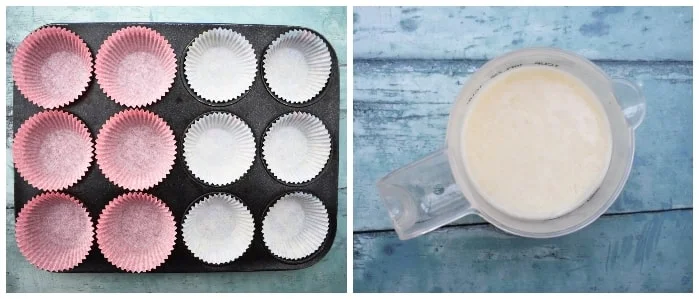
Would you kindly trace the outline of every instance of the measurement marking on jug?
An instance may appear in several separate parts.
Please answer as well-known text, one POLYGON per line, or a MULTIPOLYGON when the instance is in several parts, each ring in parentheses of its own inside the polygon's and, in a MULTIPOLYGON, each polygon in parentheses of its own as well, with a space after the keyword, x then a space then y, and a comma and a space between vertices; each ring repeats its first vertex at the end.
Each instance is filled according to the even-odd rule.
POLYGON ((533 63, 536 65, 549 66, 558 68, 559 66, 559 65, 554 63, 548 62, 542 62, 538 61, 533 63))
POLYGON ((476 95, 480 90, 481 89, 483 85, 481 84, 472 94, 469 98, 467 102, 467 103, 471 103, 470 102, 476 95))
POLYGON ((507 67, 505 71, 507 71, 517 68, 521 67, 524 64, 518 64, 514 65, 507 67))
POLYGON ((436 195, 440 195, 444 193, 445 189, 441 184, 438 184, 433 187, 433 193, 436 195))

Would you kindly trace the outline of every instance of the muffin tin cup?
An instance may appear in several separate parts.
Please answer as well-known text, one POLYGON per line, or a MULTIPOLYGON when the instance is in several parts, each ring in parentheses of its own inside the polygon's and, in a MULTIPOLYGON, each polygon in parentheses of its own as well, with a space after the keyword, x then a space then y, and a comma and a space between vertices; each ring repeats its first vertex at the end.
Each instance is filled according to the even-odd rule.
MULTIPOLYGON (((264 53, 267 53, 272 45, 271 43, 267 45, 261 53, 262 57, 258 59, 258 76, 260 76, 264 86, 268 93, 278 102, 286 106, 296 108, 304 108, 315 104, 322 99, 326 97, 326 93, 329 89, 329 85, 334 81, 340 79, 335 77, 339 77, 339 72, 333 71, 336 58, 333 47, 328 46, 332 62, 331 67, 331 71, 324 87, 312 98, 306 101, 297 103, 288 101, 284 99, 275 93, 267 81, 264 77, 264 53)), ((302 29, 313 33, 322 41, 327 45, 330 45, 327 39, 313 30, 301 28, 302 29)))
POLYGON ((331 71, 331 56, 326 42, 313 32, 305 30, 289 30, 278 37, 266 48, 262 60, 262 67, 263 77, 269 91, 284 102, 294 104, 302 104, 312 100, 326 87, 331 71), (286 73, 294 73, 297 75, 289 77, 286 73))
MULTIPOLYGON (((255 76, 251 86, 250 86, 241 94, 234 98, 227 101, 219 102, 208 100, 196 92, 192 87, 185 74, 186 69, 184 63, 178 63, 178 71, 177 69, 179 79, 183 87, 190 96, 200 102, 200 103, 213 108, 224 108, 235 104, 247 98, 248 96, 255 87, 261 75, 260 66, 260 57, 257 50, 253 46, 253 50, 255 55, 256 63, 255 76)), ((199 36, 199 34, 190 40, 181 52, 179 57, 186 59, 189 50, 199 36)), ((220 29, 223 27, 214 27, 207 30, 220 29)), ((234 30, 237 34, 241 33, 234 30)), ((244 36, 248 42, 247 37, 244 36)))
MULTIPOLYGON (((332 60, 330 77, 323 91, 308 103, 298 107, 278 100, 267 89, 259 70, 248 92, 232 102, 217 106, 200 99, 190 91, 183 73, 183 62, 187 46, 202 32, 219 27, 240 33, 252 44, 256 59, 260 62, 263 52, 274 39, 293 29, 309 29, 287 26, 218 24, 149 23, 76 23, 51 25, 67 28, 79 35, 94 54, 111 33, 128 26, 144 26, 155 30, 167 39, 176 54, 177 70, 174 84, 161 100, 140 109, 153 112, 164 120, 173 131, 177 147, 173 168, 160 183, 144 191, 163 200, 173 213, 177 226, 177 235, 174 248, 165 262, 148 273, 235 272, 299 269, 309 267, 321 260, 331 248, 336 235, 338 200, 340 101, 339 65, 333 48, 328 44, 332 60), (246 174, 232 184, 220 186, 207 185, 193 177, 187 169, 183 155, 184 134, 190 123, 199 116, 213 111, 229 112, 241 118, 252 130, 256 146, 255 160, 246 174), (232 262, 219 265, 208 264, 196 258, 185 246, 181 232, 181 224, 189 206, 202 196, 214 192, 223 192, 235 195, 248 207, 253 216, 255 228, 252 244, 242 256, 232 262), (269 174, 260 157, 261 139, 268 127, 278 116, 295 111, 308 112, 320 118, 330 134, 331 142, 330 158, 322 171, 310 182, 297 185, 284 184, 269 174), (266 209, 283 195, 297 191, 310 193, 320 198, 328 212, 329 224, 328 234, 319 249, 309 257, 293 261, 277 258, 267 250, 262 239, 261 226, 266 209)), ((91 215, 99 215, 104 207, 113 199, 128 192, 107 179, 94 162, 81 181, 63 191, 82 200, 91 215)), ((99 84, 90 84, 85 94, 64 109, 84 121, 90 131, 96 136, 101 128, 111 116, 127 108, 116 103, 100 90, 99 84)), ((84 262, 67 272, 124 272, 108 262, 95 244, 84 262)), ((14 86, 14 132, 24 120, 41 111, 39 107, 28 102, 14 86)), ((40 192, 21 179, 15 170, 15 208, 16 214, 27 201, 40 192)), ((313 32, 318 36, 328 43, 320 34, 313 32)))
POLYGON ((262 228, 263 241, 268 251, 279 260, 289 263, 301 263, 313 257, 317 252, 321 251, 328 235, 329 222, 327 210, 320 199, 312 193, 296 191, 287 193, 281 196, 269 205, 263 215, 262 228), (303 215, 304 219, 279 219, 279 217, 292 217, 297 214, 303 215), (280 240, 289 235, 293 235, 292 240, 280 240), (291 227, 291 231, 280 231, 291 227), (288 221, 294 223, 279 223, 288 221), (308 214, 314 216, 309 219, 308 214), (297 208, 303 210, 297 212, 297 208))
POLYGON ((20 251, 32 264, 41 269, 53 272, 65 271, 74 268, 85 260, 94 242, 94 226, 91 217, 83 204, 77 199, 65 193, 50 192, 35 196, 22 210, 17 220, 15 228, 16 232, 15 237, 20 251))
POLYGON ((256 156, 257 146, 256 140, 249 125, 237 116, 231 113, 223 111, 211 111, 198 116, 187 126, 181 143, 183 155, 188 172, 193 178, 204 184, 216 187, 228 186, 238 181, 248 173, 252 167, 256 156), (227 148, 205 149, 196 148, 197 142, 210 142, 213 137, 217 140, 226 139, 225 142, 231 144, 222 144, 227 148), (226 134, 219 136, 206 136, 205 130, 211 129, 218 130, 225 130, 226 134), (227 156, 224 161, 208 161, 217 158, 223 158, 223 154, 227 156), (216 162, 225 164, 216 164, 216 162))
POLYGON ((184 64, 184 76, 189 87, 199 96, 209 102, 220 104, 233 101, 247 93, 254 81, 257 73, 257 62, 252 46, 244 36, 230 29, 216 28, 201 34, 187 47, 184 64))
POLYGON ((125 189, 132 190, 143 190, 148 189, 160 183, 170 172, 174 163, 176 152, 175 138, 172 129, 164 120, 154 113, 140 109, 127 109, 115 114, 107 120, 98 133, 96 141, 96 160, 101 171, 111 182, 125 189))
POLYGON ((194 201, 188 206, 184 215, 180 229, 182 238, 189 252, 198 259, 207 264, 215 267, 233 263, 247 253, 252 246, 256 229, 255 217, 253 216, 244 200, 233 194, 224 192, 211 192, 201 196, 194 201), (190 237, 185 237, 186 234, 192 234, 192 232, 184 233, 188 230, 184 223, 191 227, 197 225, 192 222, 191 213, 194 208, 206 202, 218 201, 220 203, 224 199, 218 196, 228 197, 224 200, 238 201, 239 205, 234 204, 237 212, 243 212, 235 216, 246 217, 249 215, 251 232, 247 232, 247 219, 241 220, 236 224, 245 226, 245 229, 237 231, 234 242, 243 242, 236 245, 242 245, 236 249, 244 248, 244 250, 235 250, 235 256, 229 251, 227 257, 220 257, 220 255, 225 255, 225 252, 219 255, 220 258, 211 258, 216 255, 202 255, 197 248, 192 248, 197 244, 189 244, 188 239, 195 239, 190 237), (246 238, 250 238, 248 243, 246 238))
POLYGON ((163 200, 149 194, 140 192, 131 192, 119 196, 110 202, 99 215, 96 227, 97 242, 101 253, 116 267, 128 272, 149 272, 158 267, 168 259, 174 247, 176 235, 176 223, 171 211, 163 200))
POLYGON ((129 26, 120 29, 110 35, 101 45, 96 57, 95 70, 97 81, 103 92, 118 104, 129 107, 145 107, 162 99, 172 87, 177 67, 177 62, 174 51, 168 40, 155 30, 144 26, 129 26))
POLYGON ((289 185, 301 185, 311 182, 322 172, 330 157, 331 137, 325 126, 320 119, 310 113, 298 112, 292 112, 280 116, 268 125, 261 142, 261 158, 269 174, 282 183, 289 185), (305 150, 304 156, 297 154, 305 150))
POLYGON ((62 27, 45 26, 33 32, 21 42, 12 61, 12 77, 22 94, 31 102, 43 108, 50 109, 62 107, 78 99, 85 91, 89 85, 93 70, 92 54, 83 40, 73 32, 62 27))
POLYGON ((13 156, 15 166, 23 179, 36 188, 48 191, 62 190, 78 183, 85 175, 93 160, 94 142, 92 136, 85 123, 72 114, 64 111, 51 110, 37 113, 21 124, 20 128, 16 133, 13 145, 13 156))

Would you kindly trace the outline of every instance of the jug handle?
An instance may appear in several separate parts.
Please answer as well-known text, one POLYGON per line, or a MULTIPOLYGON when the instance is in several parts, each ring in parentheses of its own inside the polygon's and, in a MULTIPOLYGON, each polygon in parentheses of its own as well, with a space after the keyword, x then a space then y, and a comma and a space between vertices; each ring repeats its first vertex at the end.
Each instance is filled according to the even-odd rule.
POLYGON ((646 101, 640 85, 625 79, 616 78, 612 80, 613 84, 613 89, 615 97, 623 112, 628 124, 632 129, 636 130, 642 122, 646 113, 646 101))
POLYGON ((400 240, 407 240, 424 234, 454 221, 466 215, 476 213, 456 183, 449 165, 447 148, 436 151, 421 159, 395 171, 380 179, 377 185, 380 197, 387 209, 395 230, 400 240))

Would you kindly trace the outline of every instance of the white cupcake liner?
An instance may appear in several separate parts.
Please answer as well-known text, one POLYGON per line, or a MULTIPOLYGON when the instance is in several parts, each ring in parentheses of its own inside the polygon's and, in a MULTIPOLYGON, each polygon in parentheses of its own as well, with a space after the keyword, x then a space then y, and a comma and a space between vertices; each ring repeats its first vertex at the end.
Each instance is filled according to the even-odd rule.
POLYGON ((184 64, 185 76, 189 85, 196 94, 208 101, 219 103, 231 101, 243 95, 253 84, 257 70, 257 60, 251 43, 241 34, 229 29, 216 28, 200 34, 188 48, 184 64))
POLYGON ((330 134, 320 119, 311 114, 303 112, 292 112, 277 118, 265 134, 262 149, 262 155, 270 172, 278 179, 284 182, 297 184, 307 182, 313 179, 322 171, 330 157, 331 145, 330 134))
POLYGON ((190 126, 185 134, 184 143, 184 158, 188 169, 195 177, 208 184, 218 186, 230 184, 240 179, 251 167, 254 161, 256 152, 254 136, 250 127, 240 118, 230 113, 224 112, 213 112, 199 118, 190 126))
POLYGON ((265 53, 263 61, 264 77, 271 91, 281 99, 291 103, 303 103, 309 101, 320 93, 327 83, 331 72, 331 57, 329 49, 323 40, 312 32, 305 30, 292 30, 283 34, 272 43, 265 53))
POLYGON ((225 193, 217 193, 208 196, 194 205, 185 216, 182 226, 183 239, 186 246, 195 257, 207 263, 214 264, 221 264, 234 261, 244 254, 251 244, 255 228, 252 214, 242 202, 232 195, 225 193))
POLYGON ((309 256, 318 250, 327 236, 329 228, 329 218, 327 210, 321 201, 312 194, 301 192, 294 192, 284 196, 270 207, 263 221, 262 228, 263 239, 266 247, 277 257, 290 260, 298 260, 309 256))

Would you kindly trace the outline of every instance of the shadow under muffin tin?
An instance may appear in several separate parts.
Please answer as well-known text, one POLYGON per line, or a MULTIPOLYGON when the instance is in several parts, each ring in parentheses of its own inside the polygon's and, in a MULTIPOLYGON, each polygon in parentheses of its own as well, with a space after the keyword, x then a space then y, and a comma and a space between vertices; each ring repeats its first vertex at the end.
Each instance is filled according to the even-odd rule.
POLYGON ((29 64, 16 70, 13 97, 13 128, 17 139, 25 139, 15 154, 15 213, 20 251, 38 267, 49 271, 70 272, 200 272, 285 270, 305 268, 317 262, 328 253, 336 235, 340 88, 337 55, 324 37, 309 29, 290 26, 169 23, 76 23, 45 25, 26 38, 33 47, 19 47, 13 65, 29 64), (60 242, 75 234, 83 237, 70 241, 72 250, 26 241, 49 238, 48 243, 60 242), (56 176, 56 167, 71 169, 62 180, 36 182, 36 176, 56 176), (35 257, 43 252, 58 255, 65 252, 69 257, 37 262, 35 257), (69 154, 76 162, 49 161, 52 156, 69 154), (75 267, 70 267, 85 251, 91 242, 88 256, 75 267), (163 262, 139 259, 141 255, 166 257, 163 262), (169 161, 170 138, 174 139, 174 160, 169 161), (76 146, 60 145, 65 139, 78 142, 76 146), (91 222, 90 231, 85 225, 85 208, 91 222), (53 222, 66 223, 68 227, 54 229, 53 222), (114 215, 130 215, 128 222, 114 215), (156 173, 138 178, 139 172, 156 173), (206 243, 209 232, 216 239, 206 243), (68 182, 84 173, 77 183, 68 182), (228 250, 215 250, 230 243, 228 250), (220 229, 230 227, 230 235, 220 229))

